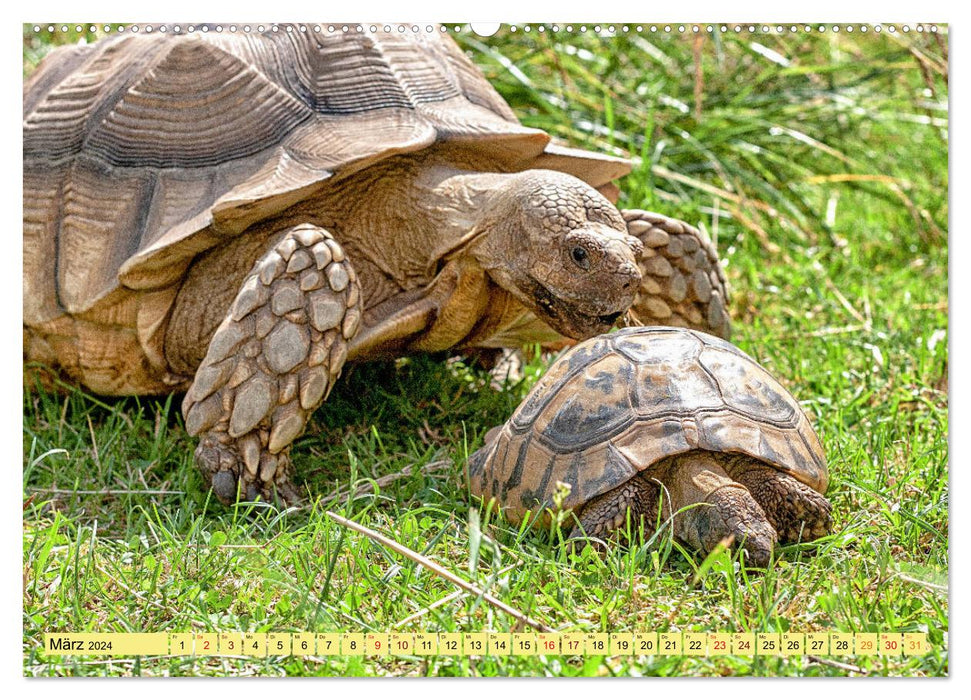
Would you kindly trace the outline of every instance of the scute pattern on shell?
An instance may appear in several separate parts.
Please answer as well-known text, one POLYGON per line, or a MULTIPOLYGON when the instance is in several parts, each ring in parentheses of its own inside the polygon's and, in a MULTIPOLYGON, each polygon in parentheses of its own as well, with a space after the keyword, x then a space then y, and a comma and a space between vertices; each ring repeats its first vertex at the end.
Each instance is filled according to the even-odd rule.
MULTIPOLYGON (((631 170, 627 159, 560 146, 541 130, 525 127, 450 36, 439 32, 330 33, 271 31, 263 33, 123 34, 86 45, 54 49, 24 84, 23 103, 23 311, 26 357, 58 367, 65 377, 105 395, 163 394, 189 385, 184 371, 172 372, 163 350, 167 324, 180 287, 197 257, 296 204, 321 194, 337 176, 351 175, 389 157, 432 149, 463 164, 512 172, 542 167, 574 175, 594 187, 606 186, 631 170)), ((300 272, 299 291, 346 284, 340 265, 345 253, 330 240, 287 261, 281 256, 267 260, 258 280, 264 287, 285 272, 300 272)), ((266 302, 255 289, 233 312, 238 320, 266 302)), ((255 332, 260 341, 271 331, 270 309, 255 318, 255 332)), ((341 332, 352 335, 361 317, 353 313, 343 320, 341 332)), ((319 323, 331 321, 334 309, 317 308, 319 323)), ((287 291, 274 304, 279 311, 296 297, 287 291)))
POLYGON ((470 458, 469 473, 473 494, 499 500, 512 523, 521 520, 526 510, 550 508, 556 482, 568 483, 572 489, 562 506, 571 509, 627 481, 633 474, 631 464, 643 471, 664 458, 696 449, 749 455, 770 464, 820 492, 826 492, 827 472, 823 450, 808 420, 792 395, 755 361, 730 343, 702 332, 666 327, 658 328, 630 328, 591 339, 567 351, 545 374, 493 440, 470 458))
POLYGON ((261 34, 129 35, 52 53, 25 86, 23 122, 24 186, 24 314, 27 324, 42 324, 64 313, 79 314, 123 285, 133 289, 160 288, 178 281, 193 256, 296 202, 335 173, 361 168, 393 154, 420 150, 437 142, 470 143, 523 162, 509 165, 522 167, 542 154, 550 139, 544 132, 521 126, 510 109, 451 39, 434 34, 323 35, 285 32, 261 34))

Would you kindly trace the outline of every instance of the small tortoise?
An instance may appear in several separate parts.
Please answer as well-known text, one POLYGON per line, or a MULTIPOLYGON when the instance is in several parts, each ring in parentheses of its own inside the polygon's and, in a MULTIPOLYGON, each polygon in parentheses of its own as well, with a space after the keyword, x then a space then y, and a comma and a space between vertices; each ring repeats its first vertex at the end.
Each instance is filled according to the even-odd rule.
POLYGON ((829 532, 831 506, 824 497, 828 476, 823 449, 799 403, 764 368, 727 341, 697 331, 660 327, 629 328, 582 342, 565 353, 550 368, 504 426, 488 432, 485 445, 468 460, 472 493, 499 501, 508 520, 518 524, 531 512, 548 525, 557 488, 570 487, 558 506, 572 510, 577 522, 570 535, 603 538, 643 525, 647 534, 654 531, 662 502, 664 518, 691 504, 710 504, 689 508, 674 517, 674 535, 706 553, 728 535, 743 546, 750 564, 765 566, 776 543, 815 539, 829 532))
POLYGON ((450 38, 439 33, 313 33, 294 29, 263 34, 130 35, 53 52, 25 85, 23 108, 24 357, 30 373, 76 383, 102 395, 186 393, 183 408, 187 431, 201 437, 195 460, 221 501, 274 496, 297 501, 288 449, 335 383, 345 363, 417 352, 488 349, 583 338, 608 330, 629 311, 643 322, 698 327, 726 336, 725 283, 712 243, 688 225, 640 210, 617 211, 615 179, 629 171, 628 161, 557 145, 545 132, 522 126, 502 99, 450 38))

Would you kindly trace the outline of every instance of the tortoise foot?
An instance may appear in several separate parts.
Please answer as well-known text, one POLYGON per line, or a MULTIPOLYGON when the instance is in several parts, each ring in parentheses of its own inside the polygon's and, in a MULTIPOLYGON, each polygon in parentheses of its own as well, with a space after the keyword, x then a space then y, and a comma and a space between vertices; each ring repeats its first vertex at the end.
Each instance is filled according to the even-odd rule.
POLYGON ((620 486, 592 499, 576 513, 577 523, 570 532, 569 539, 582 538, 593 538, 605 540, 611 537, 625 538, 634 536, 643 527, 644 536, 648 537, 655 532, 658 517, 660 498, 660 488, 659 484, 641 476, 637 475, 620 486))
POLYGON ((182 404, 188 433, 202 436, 195 459, 221 501, 229 504, 238 498, 280 498, 287 503, 300 498, 290 482, 289 446, 302 433, 311 413, 321 404, 340 375, 347 355, 348 343, 358 329, 360 318, 360 292, 356 277, 343 252, 328 232, 314 226, 303 225, 290 229, 255 265, 209 344, 208 351, 182 404))
POLYGON ((697 229, 684 222, 647 211, 630 209, 622 212, 630 233, 645 245, 638 260, 642 275, 641 287, 628 315, 635 325, 660 325, 684 327, 703 331, 726 339, 730 337, 730 321, 727 309, 727 282, 713 243, 697 229))
POLYGON ((746 564, 760 568, 767 566, 771 559, 778 535, 762 508, 745 486, 733 480, 723 468, 718 455, 702 452, 695 452, 668 459, 667 476, 662 477, 671 494, 672 506, 675 511, 674 532, 679 539, 706 554, 725 540, 744 550, 746 564))
POLYGON ((831 527, 831 504, 822 494, 792 477, 754 460, 740 458, 730 472, 733 479, 744 485, 763 509, 769 521, 778 533, 781 543, 791 543, 811 541, 829 534, 831 527))
POLYGON ((763 568, 769 565, 777 539, 777 533, 767 519, 765 513, 747 490, 739 484, 726 484, 708 496, 703 504, 693 507, 690 516, 683 518, 683 525, 679 532, 680 537, 690 542, 704 553, 710 552, 722 541, 729 540, 733 546, 744 549, 746 565, 763 568))
POLYGON ((299 504, 303 499, 300 491, 291 481, 293 472, 288 450, 274 455, 265 451, 256 463, 256 469, 248 468, 247 463, 241 455, 241 451, 249 448, 226 435, 221 436, 211 433, 203 437, 195 452, 195 460, 198 467, 208 478, 214 495, 225 505, 230 505, 240 500, 274 503, 285 507, 299 504))

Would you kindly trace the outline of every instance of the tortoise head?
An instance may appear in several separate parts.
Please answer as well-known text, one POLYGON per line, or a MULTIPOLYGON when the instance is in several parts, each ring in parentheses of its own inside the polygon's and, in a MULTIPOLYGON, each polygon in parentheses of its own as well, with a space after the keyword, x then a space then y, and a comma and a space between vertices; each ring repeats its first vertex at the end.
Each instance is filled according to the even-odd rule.
POLYGON ((584 339, 610 330, 627 311, 633 302, 642 279, 636 257, 642 250, 642 243, 628 233, 625 222, 617 209, 596 190, 575 177, 554 171, 531 170, 509 176, 492 195, 476 226, 482 234, 471 251, 496 283, 510 293, 556 331, 571 338, 584 339))

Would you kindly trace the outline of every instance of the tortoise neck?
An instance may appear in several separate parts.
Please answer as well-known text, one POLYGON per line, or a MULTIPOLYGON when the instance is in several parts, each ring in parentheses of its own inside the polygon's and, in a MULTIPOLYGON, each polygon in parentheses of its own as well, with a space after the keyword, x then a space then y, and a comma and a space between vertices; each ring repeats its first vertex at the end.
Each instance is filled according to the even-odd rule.
POLYGON ((470 171, 444 165, 428 168, 419 178, 419 191, 427 193, 424 206, 430 219, 430 227, 438 232, 439 240, 444 244, 441 254, 451 256, 467 249, 475 241, 490 231, 492 205, 496 195, 513 175, 506 173, 470 171))

